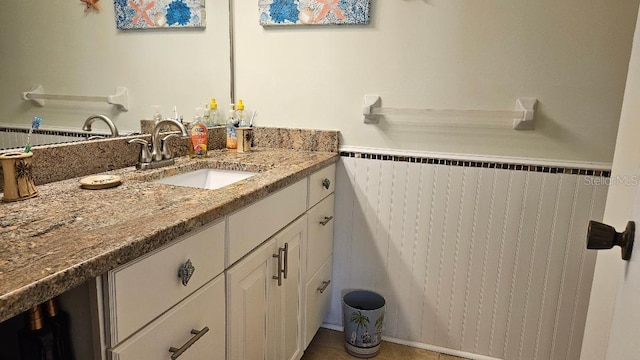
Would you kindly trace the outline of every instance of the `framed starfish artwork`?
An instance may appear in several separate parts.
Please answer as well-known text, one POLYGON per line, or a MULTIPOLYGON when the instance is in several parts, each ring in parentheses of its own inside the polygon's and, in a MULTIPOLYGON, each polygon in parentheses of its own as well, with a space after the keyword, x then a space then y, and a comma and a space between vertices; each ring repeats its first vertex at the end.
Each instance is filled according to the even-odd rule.
POLYGON ((284 25, 322 25, 365 24, 369 24, 369 16, 370 0, 258 0, 260 18, 259 21, 261 26, 284 25))
POLYGON ((205 0, 114 0, 116 25, 119 30, 139 29, 168 28, 189 27, 206 28, 205 4, 205 0))

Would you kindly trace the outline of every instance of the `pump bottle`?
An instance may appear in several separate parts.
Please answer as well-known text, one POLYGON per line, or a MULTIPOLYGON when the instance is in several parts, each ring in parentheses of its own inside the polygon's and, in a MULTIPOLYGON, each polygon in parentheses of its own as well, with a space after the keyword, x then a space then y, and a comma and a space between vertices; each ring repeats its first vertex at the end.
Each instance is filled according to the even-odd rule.
POLYGON ((235 115, 234 104, 230 104, 230 106, 226 128, 226 145, 227 149, 237 149, 237 142, 236 125, 234 117, 235 115))

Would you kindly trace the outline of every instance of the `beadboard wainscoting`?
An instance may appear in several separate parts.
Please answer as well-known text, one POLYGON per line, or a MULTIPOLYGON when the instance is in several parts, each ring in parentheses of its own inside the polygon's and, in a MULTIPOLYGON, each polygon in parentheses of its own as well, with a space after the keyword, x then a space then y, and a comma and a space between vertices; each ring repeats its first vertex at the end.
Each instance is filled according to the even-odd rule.
MULTIPOLYGON (((67 142, 84 140, 88 137, 88 133, 60 130, 42 130, 38 129, 33 131, 30 140, 31 145, 35 146, 37 145, 61 143, 67 142)), ((0 126, 0 149, 7 149, 24 147, 26 145, 29 132, 29 128, 8 127, 0 126)))
POLYGON ((375 291, 387 298, 384 336, 429 349, 450 349, 452 354, 478 354, 477 358, 566 360, 579 358, 596 252, 585 250, 587 221, 602 219, 606 197, 609 169, 608 164, 556 163, 473 157, 418 155, 386 155, 382 152, 355 152, 342 149, 336 177, 336 211, 332 305, 325 322, 328 327, 342 326, 341 297, 349 289, 366 289, 375 291))

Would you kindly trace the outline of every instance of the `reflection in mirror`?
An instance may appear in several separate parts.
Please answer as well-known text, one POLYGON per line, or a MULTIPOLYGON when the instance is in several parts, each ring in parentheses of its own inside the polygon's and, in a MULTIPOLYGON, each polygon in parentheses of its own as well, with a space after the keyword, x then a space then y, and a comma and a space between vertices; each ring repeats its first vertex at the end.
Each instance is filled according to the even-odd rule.
POLYGON ((150 120, 158 109, 164 117, 172 117, 174 107, 187 121, 194 116, 196 108, 203 108, 213 97, 221 104, 230 104, 230 78, 229 1, 207 0, 207 28, 189 29, 152 29, 141 31, 117 29, 113 2, 101 2, 100 12, 86 12, 81 1, 44 1, 4 0, 0 12, 0 43, 2 50, 0 63, 0 148, 24 147, 29 128, 34 117, 41 117, 43 121, 39 131, 35 131, 30 140, 33 146, 55 143, 84 140, 92 136, 110 137, 112 131, 105 121, 97 120, 91 124, 91 132, 82 131, 85 120, 93 114, 103 114, 113 122, 121 135, 140 132, 140 120, 150 120), (129 92, 127 106, 118 106, 119 101, 90 101, 85 99, 117 97, 122 86, 129 92), (43 104, 22 98, 23 93, 36 89, 38 85, 42 85, 43 104))
MULTIPOLYGON (((34 130, 29 141, 32 146, 47 145, 107 138, 113 136, 109 129, 100 129, 94 130, 90 132, 49 129, 38 129, 34 130)), ((0 150, 22 148, 26 145, 29 129, 22 127, 4 125, 0 125, 0 150)), ((127 132, 123 134, 119 134, 119 136, 127 136, 141 134, 138 132, 127 132)))

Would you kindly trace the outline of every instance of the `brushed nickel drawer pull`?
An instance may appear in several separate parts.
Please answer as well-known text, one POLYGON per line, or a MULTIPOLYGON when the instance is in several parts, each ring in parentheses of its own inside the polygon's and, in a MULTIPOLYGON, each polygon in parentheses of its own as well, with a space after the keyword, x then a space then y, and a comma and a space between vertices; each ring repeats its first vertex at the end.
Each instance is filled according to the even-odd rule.
POLYGON ((187 286, 188 283, 190 279, 195 271, 195 268, 192 263, 190 259, 188 259, 185 263, 181 265, 178 272, 178 276, 181 280, 183 286, 187 286))
POLYGON ((322 182, 322 186, 327 190, 329 189, 331 185, 331 181, 327 178, 325 178, 322 182))
POLYGON ((328 281, 323 281, 321 286, 317 288, 317 292, 318 291, 322 294, 327 288, 331 282, 331 280, 326 280, 328 281))
POLYGON ((282 285, 282 276, 283 270, 282 272, 283 261, 283 257, 282 253, 284 249, 285 248, 279 248, 277 254, 273 254, 272 257, 278 259, 277 268, 277 275, 272 276, 272 279, 277 280, 278 283, 278 287, 282 285))
POLYGON ((179 357, 190 347, 209 331, 209 327, 205 327, 201 330, 192 329, 191 334, 195 335, 183 345, 180 348, 170 347, 169 352, 172 352, 171 359, 174 360, 179 357))
POLYGON ((284 266, 283 271, 284 275, 284 279, 287 279, 288 275, 288 243, 285 243, 285 245, 283 249, 284 253, 284 266))
POLYGON ((320 224, 324 226, 328 224, 334 217, 332 216, 326 216, 325 215, 324 220, 320 221, 320 224))

